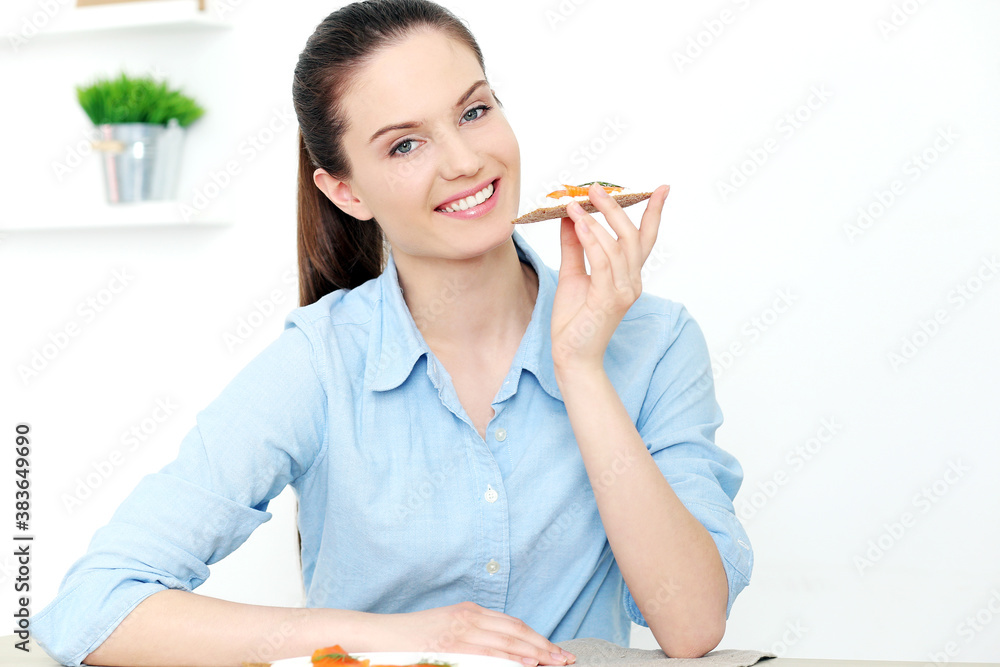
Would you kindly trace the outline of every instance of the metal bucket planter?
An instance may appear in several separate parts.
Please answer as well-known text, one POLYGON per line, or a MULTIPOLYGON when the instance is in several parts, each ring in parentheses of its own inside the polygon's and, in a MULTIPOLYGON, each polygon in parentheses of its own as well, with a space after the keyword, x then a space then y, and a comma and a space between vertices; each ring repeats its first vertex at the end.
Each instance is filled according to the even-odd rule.
POLYGON ((107 124, 96 126, 101 139, 93 142, 93 147, 101 153, 105 180, 107 202, 112 203, 171 200, 176 199, 178 178, 183 144, 184 130, 175 119, 171 119, 167 126, 148 123, 131 123, 107 124))

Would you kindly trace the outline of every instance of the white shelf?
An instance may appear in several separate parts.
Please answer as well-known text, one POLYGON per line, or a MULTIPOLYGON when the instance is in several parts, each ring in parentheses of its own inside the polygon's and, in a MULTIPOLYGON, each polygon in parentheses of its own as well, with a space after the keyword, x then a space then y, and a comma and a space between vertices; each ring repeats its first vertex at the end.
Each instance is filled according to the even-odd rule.
POLYGON ((34 212, 30 219, 19 216, 17 220, 0 222, 0 232, 15 231, 26 231, 157 228, 188 228, 192 229, 223 228, 232 225, 232 221, 219 216, 207 217, 193 215, 190 220, 185 221, 179 207, 183 203, 178 201, 158 201, 114 204, 107 204, 98 208, 83 207, 72 211, 56 211, 34 212), (41 212, 44 219, 38 219, 41 212))
POLYGON ((89 33, 104 31, 170 26, 200 29, 231 29, 231 23, 211 13, 212 2, 207 3, 206 11, 198 10, 198 0, 145 0, 137 2, 128 2, 97 6, 78 7, 73 5, 64 8, 58 21, 46 29, 39 32, 39 35, 59 35, 89 33))

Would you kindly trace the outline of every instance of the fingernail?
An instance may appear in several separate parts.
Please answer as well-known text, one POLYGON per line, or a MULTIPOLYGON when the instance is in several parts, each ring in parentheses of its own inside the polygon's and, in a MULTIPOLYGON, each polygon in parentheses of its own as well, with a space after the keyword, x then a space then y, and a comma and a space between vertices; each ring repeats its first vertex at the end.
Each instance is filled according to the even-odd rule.
POLYGON ((566 655, 570 662, 575 662, 576 658, 576 656, 562 648, 561 647, 561 652, 565 655, 566 655))
POLYGON ((567 656, 565 656, 561 653, 550 652, 552 659, 558 663, 562 663, 564 664, 568 661, 567 656))
POLYGON ((534 658, 523 657, 521 661, 529 667, 535 667, 539 664, 537 660, 533 659, 534 658))
POLYGON ((598 185, 596 186, 597 190, 597 196, 603 198, 609 197, 607 193, 602 186, 598 185))

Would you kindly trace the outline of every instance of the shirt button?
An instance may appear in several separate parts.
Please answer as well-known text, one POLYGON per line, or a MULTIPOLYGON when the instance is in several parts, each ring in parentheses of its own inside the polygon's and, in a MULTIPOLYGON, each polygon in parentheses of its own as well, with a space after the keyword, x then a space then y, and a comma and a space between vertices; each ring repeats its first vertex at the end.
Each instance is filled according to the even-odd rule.
POLYGON ((497 441, 504 441, 507 434, 505 429, 501 428, 495 432, 495 437, 497 441))
POLYGON ((491 559, 486 565, 486 569, 490 575, 497 573, 499 569, 499 565, 496 561, 491 559))
POLYGON ((498 495, 496 491, 492 489, 491 485, 488 485, 488 488, 485 494, 485 498, 487 502, 492 503, 498 499, 498 495))

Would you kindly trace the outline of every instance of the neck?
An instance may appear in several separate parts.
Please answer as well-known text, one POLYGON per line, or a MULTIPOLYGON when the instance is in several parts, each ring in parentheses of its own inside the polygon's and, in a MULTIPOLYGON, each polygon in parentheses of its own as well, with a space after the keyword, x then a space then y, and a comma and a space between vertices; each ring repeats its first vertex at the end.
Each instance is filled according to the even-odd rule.
POLYGON ((531 266, 520 262, 512 237, 505 243, 477 258, 464 260, 420 257, 393 252, 400 286, 403 290, 403 297, 424 340, 436 349, 451 351, 473 349, 487 353, 519 344, 530 320, 537 295, 537 276, 531 266))

